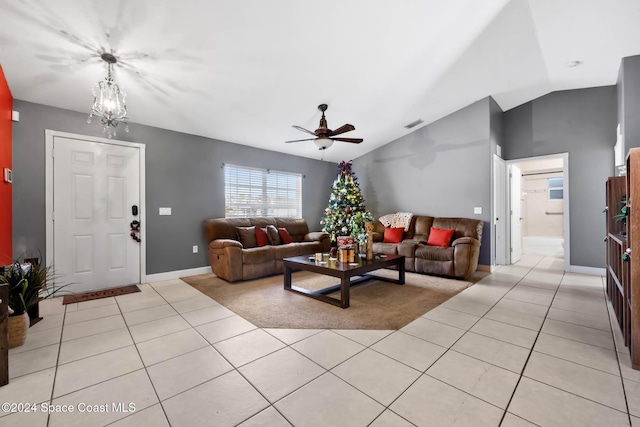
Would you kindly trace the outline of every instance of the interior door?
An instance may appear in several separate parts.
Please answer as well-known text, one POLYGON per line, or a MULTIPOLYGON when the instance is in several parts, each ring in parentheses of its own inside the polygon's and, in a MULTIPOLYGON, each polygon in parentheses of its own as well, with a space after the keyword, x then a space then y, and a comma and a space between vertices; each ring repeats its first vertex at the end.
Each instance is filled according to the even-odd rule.
POLYGON ((507 169, 506 162, 501 158, 494 154, 493 163, 494 183, 493 181, 494 193, 494 217, 495 253, 495 264, 502 265, 508 264, 509 260, 507 256, 508 243, 507 240, 507 218, 506 214, 507 198, 507 178, 506 180, 507 169))
POLYGON ((53 160, 54 252, 54 266, 63 283, 72 283, 70 290, 76 293, 140 283, 141 274, 140 265, 140 244, 130 236, 130 222, 137 218, 132 215, 132 206, 140 206, 140 150, 135 147, 73 139, 55 136, 53 144, 54 156, 53 160))
POLYGON ((522 255, 522 214, 521 209, 522 187, 521 189, 522 174, 520 168, 516 165, 510 165, 510 170, 509 174, 510 178, 510 201, 511 223, 511 241, 510 262, 513 264, 520 260, 522 255))

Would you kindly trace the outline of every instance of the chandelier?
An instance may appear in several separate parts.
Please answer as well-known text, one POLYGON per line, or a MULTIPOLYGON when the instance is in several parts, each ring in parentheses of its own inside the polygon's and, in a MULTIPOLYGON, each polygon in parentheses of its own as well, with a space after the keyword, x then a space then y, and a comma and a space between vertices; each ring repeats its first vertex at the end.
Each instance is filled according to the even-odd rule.
POLYGON ((99 82, 93 87, 92 92, 94 96, 94 101, 91 110, 87 119, 87 123, 91 123, 93 116, 100 117, 103 128, 103 132, 109 138, 116 136, 116 128, 120 122, 125 125, 125 132, 129 132, 127 120, 127 109, 125 101, 126 94, 120 88, 113 80, 112 75, 112 67, 117 61, 116 57, 109 53, 103 53, 100 58, 107 63, 108 69, 107 76, 104 80, 99 82))

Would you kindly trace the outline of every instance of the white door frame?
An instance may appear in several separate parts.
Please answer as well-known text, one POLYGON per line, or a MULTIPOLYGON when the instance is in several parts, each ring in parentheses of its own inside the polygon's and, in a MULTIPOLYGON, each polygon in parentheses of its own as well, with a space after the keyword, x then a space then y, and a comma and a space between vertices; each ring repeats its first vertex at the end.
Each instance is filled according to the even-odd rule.
POLYGON ((45 193, 46 242, 45 265, 50 265, 54 263, 54 226, 53 222, 54 194, 53 163, 53 149, 54 137, 60 137, 85 141, 129 147, 139 149, 140 189, 139 211, 140 231, 141 241, 139 246, 140 254, 140 279, 139 283, 146 283, 146 239, 145 172, 145 144, 82 135, 45 129, 45 193))
POLYGON ((508 252, 510 265, 516 263, 522 258, 523 252, 523 241, 522 237, 523 231, 522 223, 523 219, 522 204, 522 169, 515 164, 508 164, 508 175, 509 213, 510 235, 509 241, 510 243, 510 249, 508 252), (517 225, 519 229, 517 237, 514 231, 517 225))
MULTIPOLYGON (((534 160, 554 159, 561 158, 563 161, 563 196, 564 222, 563 226, 564 240, 564 268, 565 272, 571 272, 570 255, 570 221, 569 198, 570 194, 569 175, 569 152, 555 154, 508 160, 507 165, 534 160)), ((508 227, 509 237, 508 241, 510 241, 511 227, 508 227)))
POLYGON ((510 247, 507 238, 509 234, 507 229, 508 207, 507 199, 508 193, 506 185, 508 177, 507 170, 508 168, 505 160, 495 154, 494 153, 493 158, 493 214, 492 223, 494 227, 494 235, 493 242, 494 246, 493 261, 495 265, 504 265, 508 264, 508 255, 510 247), (502 170, 501 176, 497 170, 497 163, 502 170), (502 245, 498 244, 498 236, 501 236, 502 245))

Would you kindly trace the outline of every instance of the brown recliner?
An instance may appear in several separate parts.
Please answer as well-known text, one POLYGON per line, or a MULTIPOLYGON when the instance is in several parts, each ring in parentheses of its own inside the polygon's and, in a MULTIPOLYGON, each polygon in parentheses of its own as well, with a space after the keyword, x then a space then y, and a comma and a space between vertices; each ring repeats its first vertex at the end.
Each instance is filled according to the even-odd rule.
POLYGON ((482 235, 483 222, 479 220, 464 218, 438 218, 414 215, 411 220, 408 231, 404 232, 402 243, 383 243, 384 225, 377 221, 374 235, 374 252, 390 254, 405 255, 405 267, 407 271, 460 278, 468 278, 477 269, 482 235), (427 245, 431 227, 454 230, 450 246, 446 247, 431 246, 427 245))
POLYGON ((304 219, 290 218, 217 218, 204 221, 204 229, 209 245, 208 251, 211 267, 214 274, 230 282, 253 279, 283 272, 283 258, 321 252, 327 252, 330 247, 329 234, 321 232, 309 232, 308 225, 304 219), (292 239, 292 243, 273 246, 269 245, 260 247, 244 248, 237 236, 236 227, 265 227, 272 224, 278 228, 286 228, 292 239))

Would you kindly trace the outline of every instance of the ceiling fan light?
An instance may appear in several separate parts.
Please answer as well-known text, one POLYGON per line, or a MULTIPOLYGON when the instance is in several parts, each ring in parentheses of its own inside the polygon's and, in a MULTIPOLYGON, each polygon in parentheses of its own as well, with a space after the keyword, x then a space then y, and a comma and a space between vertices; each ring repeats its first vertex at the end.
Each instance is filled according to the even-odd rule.
POLYGON ((320 149, 318 150, 323 150, 328 148, 332 146, 333 142, 333 140, 329 138, 318 138, 314 140, 315 145, 320 149))

